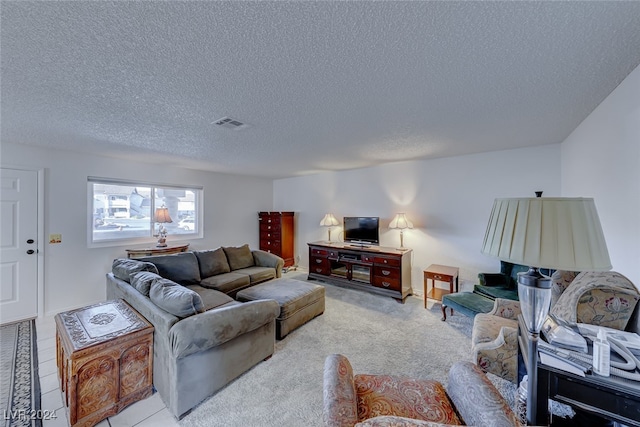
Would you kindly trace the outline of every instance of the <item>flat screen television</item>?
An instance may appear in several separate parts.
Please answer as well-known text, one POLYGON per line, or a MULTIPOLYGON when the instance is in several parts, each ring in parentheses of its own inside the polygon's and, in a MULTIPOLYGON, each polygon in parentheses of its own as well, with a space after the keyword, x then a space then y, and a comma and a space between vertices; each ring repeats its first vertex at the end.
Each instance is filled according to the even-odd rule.
POLYGON ((344 233, 344 241, 354 244, 363 245, 379 245, 379 217, 343 217, 344 233))

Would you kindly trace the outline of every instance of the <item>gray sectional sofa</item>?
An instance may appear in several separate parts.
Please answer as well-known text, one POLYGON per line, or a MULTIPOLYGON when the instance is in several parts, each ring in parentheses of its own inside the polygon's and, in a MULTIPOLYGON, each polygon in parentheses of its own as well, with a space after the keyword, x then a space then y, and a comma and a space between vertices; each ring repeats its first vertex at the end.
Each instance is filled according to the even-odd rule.
POLYGON ((281 309, 275 300, 260 300, 242 303, 232 298, 239 290, 273 278, 280 277, 284 260, 267 252, 251 250, 246 245, 238 248, 221 248, 209 251, 198 251, 138 259, 115 259, 106 281, 108 299, 123 299, 149 321, 154 327, 153 383, 167 407, 178 419, 240 375, 273 354, 275 346, 275 320, 281 309))

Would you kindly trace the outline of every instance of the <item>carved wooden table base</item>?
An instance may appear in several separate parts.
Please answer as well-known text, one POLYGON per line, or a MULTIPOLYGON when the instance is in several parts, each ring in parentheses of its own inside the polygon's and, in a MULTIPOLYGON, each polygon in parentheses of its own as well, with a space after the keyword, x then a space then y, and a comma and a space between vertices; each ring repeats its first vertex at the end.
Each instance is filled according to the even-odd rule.
POLYGON ((72 426, 92 426, 104 419, 117 413, 125 407, 152 394, 153 326, 122 300, 114 300, 101 303, 56 315, 56 358, 62 391, 65 393, 65 403, 68 407, 69 421, 72 426))

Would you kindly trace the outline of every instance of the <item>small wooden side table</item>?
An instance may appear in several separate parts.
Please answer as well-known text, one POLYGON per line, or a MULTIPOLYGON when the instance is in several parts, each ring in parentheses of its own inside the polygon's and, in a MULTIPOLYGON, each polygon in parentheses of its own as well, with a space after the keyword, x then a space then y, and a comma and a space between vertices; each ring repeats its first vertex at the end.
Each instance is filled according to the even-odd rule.
POLYGON ((122 300, 113 300, 70 311, 60 313, 55 316, 56 330, 56 359, 61 387, 64 394, 64 402, 68 409, 70 426, 93 426, 102 420, 119 412, 125 407, 152 394, 153 380, 152 371, 153 349, 153 326, 145 319, 122 300))
POLYGON ((457 267, 453 267, 436 264, 432 264, 428 268, 424 270, 424 307, 427 308, 427 301, 440 302, 442 301, 442 296, 449 293, 458 292, 458 278, 459 270, 457 267), (435 287, 435 281, 449 282, 449 290, 435 287), (431 279, 431 287, 428 286, 428 280, 431 279), (454 289, 454 281, 455 283, 455 292, 454 289))
POLYGON ((127 254, 128 258, 137 258, 149 256, 168 255, 187 251, 189 244, 177 246, 157 247, 152 248, 132 249, 126 249, 127 254))

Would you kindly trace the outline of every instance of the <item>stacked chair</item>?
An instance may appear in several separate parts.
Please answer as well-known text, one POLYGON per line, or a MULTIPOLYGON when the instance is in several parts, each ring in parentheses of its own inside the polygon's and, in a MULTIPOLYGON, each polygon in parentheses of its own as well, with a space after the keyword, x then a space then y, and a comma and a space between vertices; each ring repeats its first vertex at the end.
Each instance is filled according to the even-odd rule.
MULTIPOLYGON (((577 272, 556 271, 552 276, 552 297, 550 314, 572 323, 583 323, 597 325, 622 330, 638 331, 637 310, 640 294, 634 285, 622 274, 615 272, 577 272)), ((518 301, 497 298, 494 303, 494 309, 488 313, 480 313, 475 316, 472 335, 472 356, 476 363, 483 371, 491 373, 513 382, 517 382, 517 359, 518 355, 517 318, 520 313, 520 306, 518 301)))

